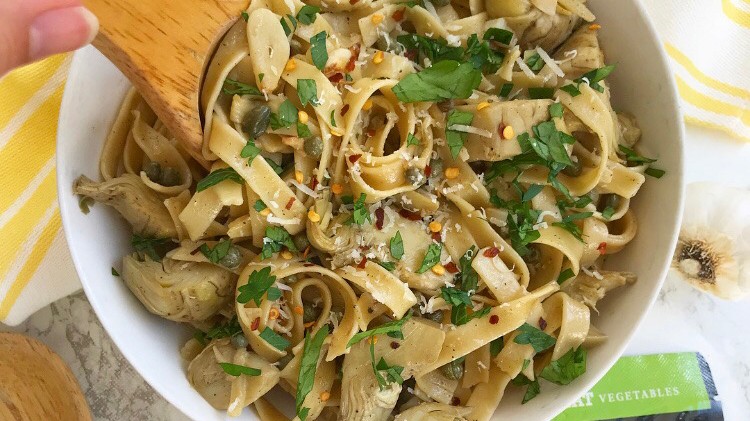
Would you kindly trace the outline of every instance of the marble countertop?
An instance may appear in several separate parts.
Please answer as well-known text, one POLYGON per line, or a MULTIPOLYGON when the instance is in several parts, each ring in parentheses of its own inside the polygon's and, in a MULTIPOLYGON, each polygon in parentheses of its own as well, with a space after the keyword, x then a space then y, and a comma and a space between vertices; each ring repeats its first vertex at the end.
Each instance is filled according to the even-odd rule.
MULTIPOLYGON (((750 340, 745 323, 750 320, 750 298, 740 302, 726 302, 701 293, 679 280, 667 279, 658 299, 626 351, 628 355, 683 351, 696 351, 702 353, 711 367, 727 420, 745 420, 750 412, 750 340)), ((18 327, 10 328, 0 325, 0 331, 7 330, 22 332, 45 342, 67 362, 76 376, 87 399, 96 420, 188 420, 184 415, 155 392, 135 371, 123 357, 104 330, 83 293, 78 293, 62 299, 39 311, 18 327)), ((750 160, 750 144, 739 143, 712 131, 690 128, 688 132, 686 177, 688 182, 705 180, 723 182, 745 188, 750 187, 750 172, 743 168, 750 160)))

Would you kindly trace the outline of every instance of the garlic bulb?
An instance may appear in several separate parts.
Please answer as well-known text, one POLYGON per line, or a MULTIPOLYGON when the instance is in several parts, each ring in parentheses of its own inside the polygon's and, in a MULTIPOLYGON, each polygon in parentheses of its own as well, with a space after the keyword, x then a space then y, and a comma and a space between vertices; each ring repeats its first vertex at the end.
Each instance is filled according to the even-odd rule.
POLYGON ((687 186, 685 208, 679 240, 673 257, 670 275, 680 278, 700 290, 724 299, 733 300, 741 299, 750 292, 750 191, 711 183, 694 183, 687 186))

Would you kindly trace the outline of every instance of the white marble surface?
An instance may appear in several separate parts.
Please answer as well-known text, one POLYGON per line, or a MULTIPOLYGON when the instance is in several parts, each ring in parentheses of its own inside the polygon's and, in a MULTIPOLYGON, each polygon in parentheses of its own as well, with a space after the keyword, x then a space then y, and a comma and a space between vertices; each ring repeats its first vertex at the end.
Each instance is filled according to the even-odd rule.
MULTIPOLYGON (((740 302, 725 302, 701 293, 678 280, 668 278, 658 300, 625 353, 631 355, 683 351, 700 351, 710 364, 724 408, 726 420, 750 420, 750 337, 746 323, 750 323, 750 298, 740 302)), ((155 392, 133 369, 116 348, 102 327, 82 292, 60 300, 36 313, 22 325, 12 329, 40 339, 52 348, 68 363, 75 374, 97 420, 156 420, 175 421, 188 419, 155 392)), ((716 132, 691 127, 688 132, 687 157, 687 181, 718 181, 746 188, 750 187, 750 172, 745 168, 750 161, 750 145, 734 141, 716 132)), ((0 325, 0 331, 9 329, 0 325)))

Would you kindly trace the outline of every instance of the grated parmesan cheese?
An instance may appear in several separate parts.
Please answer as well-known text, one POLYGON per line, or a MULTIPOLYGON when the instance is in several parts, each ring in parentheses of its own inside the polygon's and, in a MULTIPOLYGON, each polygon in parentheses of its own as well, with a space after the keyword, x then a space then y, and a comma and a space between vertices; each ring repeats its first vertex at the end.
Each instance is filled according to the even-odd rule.
POLYGON ((295 225, 300 223, 301 222, 300 218, 294 218, 288 219, 277 217, 272 214, 269 214, 266 219, 270 223, 274 223, 282 225, 295 225))
POLYGON ((455 131, 475 134, 483 137, 490 138, 493 136, 491 132, 487 130, 476 127, 465 125, 459 124, 451 125, 449 129, 455 131))
POLYGON ((564 73, 555 61, 549 56, 547 52, 540 47, 536 47, 536 51, 540 56, 547 66, 559 77, 564 77, 564 73))
POLYGON ((530 78, 535 78, 536 76, 534 73, 523 60, 519 57, 515 60, 516 63, 525 75, 530 78))

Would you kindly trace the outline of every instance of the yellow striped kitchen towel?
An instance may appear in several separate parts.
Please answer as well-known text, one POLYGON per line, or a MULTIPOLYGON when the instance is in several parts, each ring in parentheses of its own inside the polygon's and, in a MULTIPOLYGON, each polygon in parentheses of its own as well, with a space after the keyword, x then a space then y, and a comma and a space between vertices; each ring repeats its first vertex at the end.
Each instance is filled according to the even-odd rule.
POLYGON ((60 55, 16 70, 0 80, 0 177, 3 187, 0 197, 0 235, 4 245, 0 250, 0 322, 10 325, 16 325, 40 308, 79 289, 80 283, 75 272, 62 231, 56 191, 55 162, 55 146, 58 116, 66 77, 70 62, 70 55, 60 55))
POLYGON ((750 0, 640 0, 656 26, 671 62, 680 97, 686 122, 720 130, 736 138, 750 141, 750 0))

